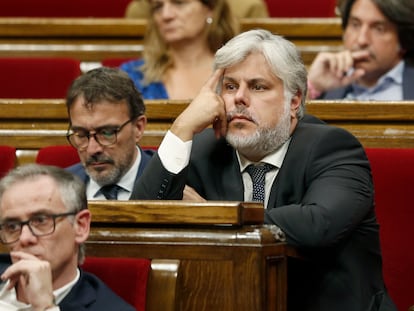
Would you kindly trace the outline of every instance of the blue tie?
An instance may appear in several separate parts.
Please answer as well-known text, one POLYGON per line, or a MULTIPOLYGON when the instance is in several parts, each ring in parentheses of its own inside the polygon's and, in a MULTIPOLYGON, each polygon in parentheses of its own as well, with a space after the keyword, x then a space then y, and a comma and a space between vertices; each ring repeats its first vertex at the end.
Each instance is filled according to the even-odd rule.
POLYGON ((261 163, 257 165, 250 164, 246 169, 247 172, 250 176, 252 180, 253 186, 253 196, 252 200, 255 201, 261 202, 263 203, 265 199, 265 174, 271 170, 274 166, 270 164, 265 163, 261 163))
POLYGON ((116 185, 109 185, 103 186, 100 190, 107 200, 117 200, 118 195, 118 191, 122 188, 121 187, 115 184, 116 185))

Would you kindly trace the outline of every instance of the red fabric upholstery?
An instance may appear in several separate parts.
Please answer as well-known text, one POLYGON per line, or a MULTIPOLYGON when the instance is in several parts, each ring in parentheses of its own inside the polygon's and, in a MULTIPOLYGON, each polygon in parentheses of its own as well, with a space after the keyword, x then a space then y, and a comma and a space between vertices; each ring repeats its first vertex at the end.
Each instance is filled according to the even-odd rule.
POLYGON ((0 178, 4 176, 8 173, 8 171, 14 168, 16 163, 16 150, 14 147, 10 146, 0 146, 0 178))
POLYGON ((67 90, 73 80, 81 74, 80 65, 80 61, 70 58, 50 58, 2 57, 0 60, 0 98, 65 98, 67 90))
POLYGON ((54 165, 60 167, 65 168, 79 162, 80 161, 77 150, 73 147, 69 145, 59 145, 55 146, 49 146, 40 148, 36 157, 36 163, 50 165, 54 165))
POLYGON ((335 17, 336 0, 320 0, 316 1, 298 0, 265 0, 268 8, 269 14, 272 17, 335 17))
POLYGON ((117 294, 132 305, 138 310, 145 310, 146 302, 147 285, 151 263, 150 259, 132 258, 86 257, 85 261, 82 267, 85 271, 92 273, 97 276, 113 290, 117 294))
POLYGON ((371 164, 375 189, 376 211, 380 228, 380 234, 383 259, 383 269, 385 281, 391 296, 399 310, 407 310, 414 302, 414 245, 413 241, 414 235, 414 206, 412 198, 412 192, 414 189, 414 149, 399 149, 367 148, 367 154, 371 164))
POLYGON ((85 17, 124 17, 126 8, 131 0, 2 0, 1 5, 0 16, 5 17, 85 17))

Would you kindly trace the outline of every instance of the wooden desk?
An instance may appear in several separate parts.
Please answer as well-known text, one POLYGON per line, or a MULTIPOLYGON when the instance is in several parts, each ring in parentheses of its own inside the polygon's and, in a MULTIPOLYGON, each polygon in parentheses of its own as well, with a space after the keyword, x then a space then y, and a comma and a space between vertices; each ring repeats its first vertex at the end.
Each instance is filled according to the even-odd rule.
MULTIPOLYGON (((146 29, 146 19, 105 18, 0 18, 0 57, 6 56, 47 56, 51 57, 62 56, 77 58, 85 64, 90 63, 97 63, 106 58, 136 58, 140 56, 143 49, 143 40, 146 29)), ((339 18, 263 18, 261 19, 241 19, 241 27, 242 31, 257 28, 263 28, 282 35, 296 44, 301 52, 306 64, 310 64, 317 53, 323 50, 338 51, 342 44, 342 32, 339 18)))
POLYGON ((296 251, 285 244, 277 242, 267 227, 263 225, 263 208, 261 204, 232 202, 212 202, 197 204, 179 201, 89 201, 93 221, 91 234, 87 244, 87 254, 94 256, 122 256, 180 260, 180 268, 177 280, 176 297, 176 311, 226 310, 243 311, 286 310, 287 262, 288 256, 297 256, 296 251))

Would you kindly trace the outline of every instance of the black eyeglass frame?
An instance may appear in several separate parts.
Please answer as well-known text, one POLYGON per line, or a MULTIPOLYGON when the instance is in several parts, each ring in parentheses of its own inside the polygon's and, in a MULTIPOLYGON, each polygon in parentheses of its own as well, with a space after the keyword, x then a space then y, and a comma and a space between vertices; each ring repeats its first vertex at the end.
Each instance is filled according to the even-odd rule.
POLYGON ((119 126, 114 128, 108 127, 104 127, 96 129, 94 129, 94 132, 89 131, 84 137, 88 138, 85 142, 87 141, 84 146, 80 146, 73 142, 70 138, 74 136, 79 134, 76 132, 70 132, 73 131, 69 128, 67 132, 66 137, 68 141, 74 148, 83 150, 86 149, 89 144, 90 138, 91 137, 93 137, 98 144, 102 146, 109 146, 113 145, 117 143, 117 138, 118 134, 128 123, 132 122, 137 118, 136 117, 132 118, 131 118, 119 126), (97 135, 100 135, 103 130, 112 130, 113 132, 114 137, 114 141, 112 142, 107 144, 100 141, 97 135))
POLYGON ((5 223, 1 223, 0 226, 0 242, 3 244, 10 244, 14 243, 19 240, 24 226, 27 225, 32 234, 37 237, 41 237, 53 234, 55 232, 56 226, 56 218, 62 217, 73 216, 77 214, 79 212, 75 211, 70 212, 54 214, 45 214, 33 216, 27 220, 25 221, 10 221, 5 223), (33 222, 35 217, 39 217, 40 216, 45 216, 50 217, 53 222, 52 230, 48 233, 40 234, 34 232, 32 227, 31 226, 31 222, 33 222), (3 226, 7 223, 12 223, 20 226, 19 234, 18 234, 16 239, 12 241, 7 241, 7 242, 3 240, 3 233, 2 235, 3 226))

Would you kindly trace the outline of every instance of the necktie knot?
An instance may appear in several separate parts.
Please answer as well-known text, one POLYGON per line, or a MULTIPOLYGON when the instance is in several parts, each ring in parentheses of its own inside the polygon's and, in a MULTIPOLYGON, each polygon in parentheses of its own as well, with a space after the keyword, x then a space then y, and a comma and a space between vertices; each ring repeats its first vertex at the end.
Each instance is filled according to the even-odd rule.
POLYGON ((266 163, 261 163, 257 165, 250 164, 246 169, 246 171, 250 176, 252 180, 253 186, 253 201, 258 201, 263 203, 265 198, 265 176, 267 172, 268 172, 275 167, 274 166, 270 164, 266 163))
POLYGON ((121 187, 115 184, 116 185, 109 185, 103 186, 100 190, 107 200, 117 200, 118 196, 118 192, 121 188, 121 187))

